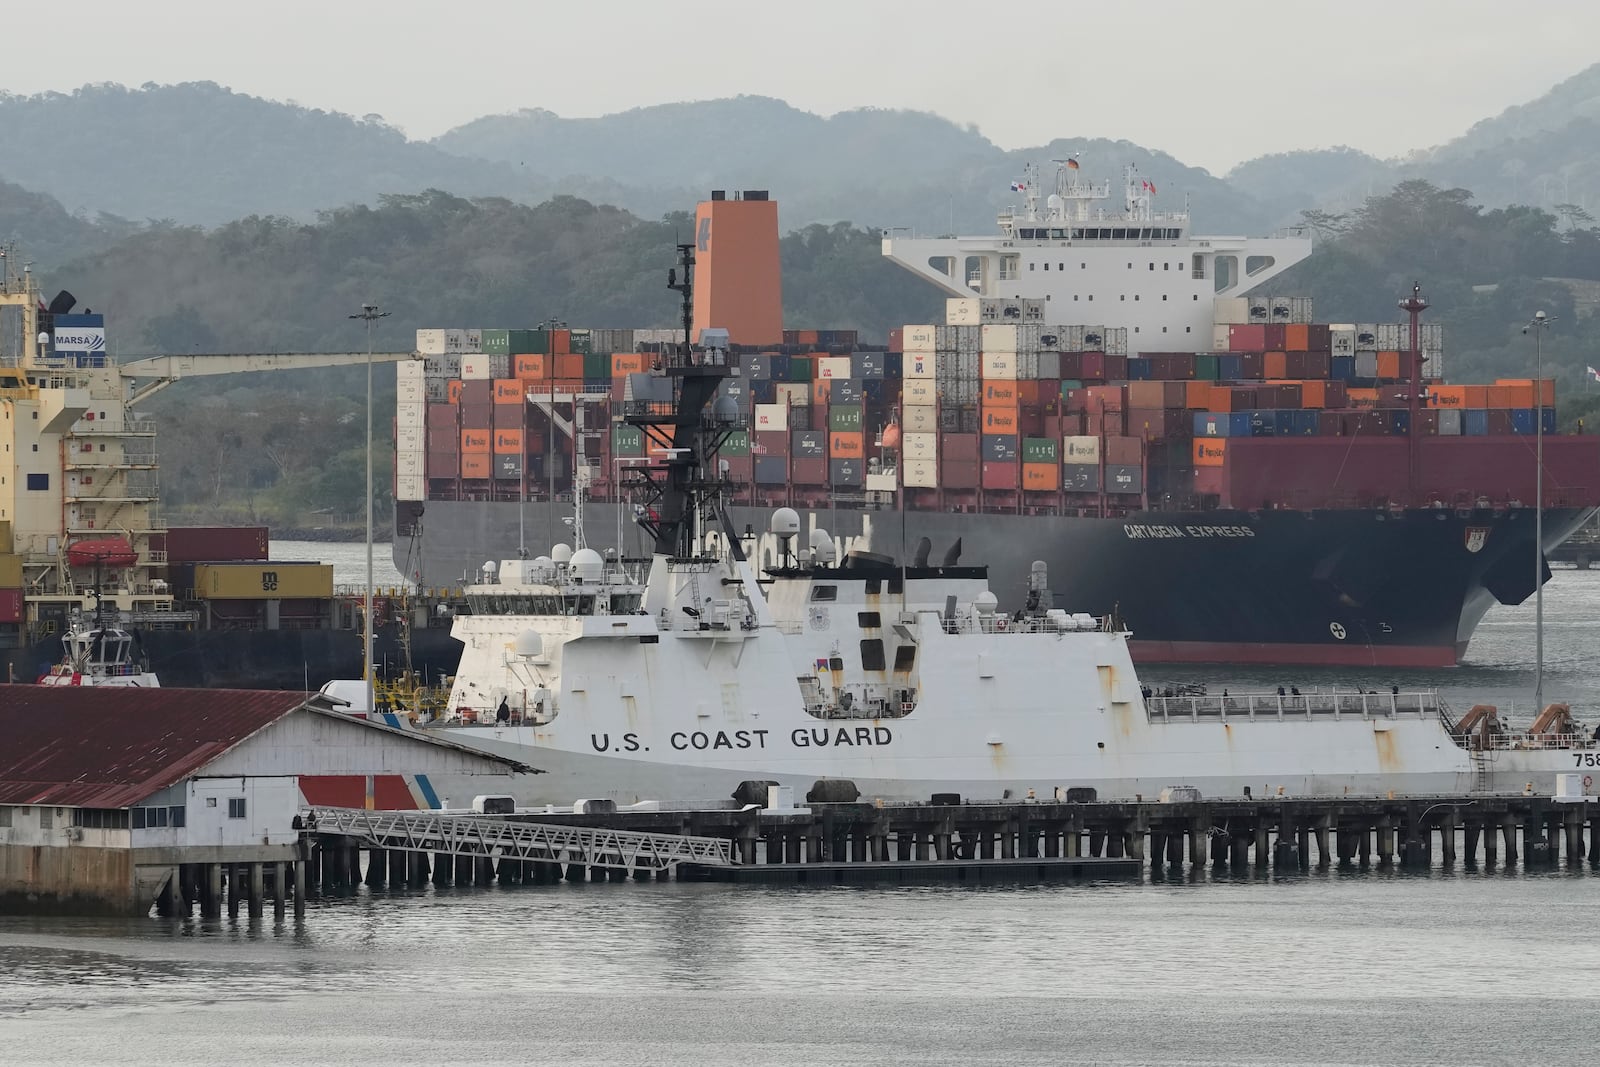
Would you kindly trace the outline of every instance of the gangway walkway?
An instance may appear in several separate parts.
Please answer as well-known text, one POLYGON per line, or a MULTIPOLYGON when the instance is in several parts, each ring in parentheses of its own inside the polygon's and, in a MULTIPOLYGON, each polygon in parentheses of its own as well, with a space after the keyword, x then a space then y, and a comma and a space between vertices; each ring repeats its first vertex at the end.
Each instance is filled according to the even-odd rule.
POLYGON ((514 821, 461 813, 382 811, 317 807, 302 816, 305 831, 356 839, 362 848, 565 864, 628 871, 670 871, 683 862, 706 866, 731 866, 735 862, 730 841, 715 838, 514 821))

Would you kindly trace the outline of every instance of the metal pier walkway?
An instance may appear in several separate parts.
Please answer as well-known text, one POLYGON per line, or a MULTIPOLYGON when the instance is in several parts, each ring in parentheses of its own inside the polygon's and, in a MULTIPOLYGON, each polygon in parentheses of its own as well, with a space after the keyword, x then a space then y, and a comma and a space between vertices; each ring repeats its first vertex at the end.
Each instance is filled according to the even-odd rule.
POLYGON ((356 839, 363 847, 385 850, 567 864, 628 871, 668 871, 685 862, 713 868, 735 864, 730 841, 713 838, 502 820, 470 814, 417 813, 317 807, 302 817, 307 831, 356 839))

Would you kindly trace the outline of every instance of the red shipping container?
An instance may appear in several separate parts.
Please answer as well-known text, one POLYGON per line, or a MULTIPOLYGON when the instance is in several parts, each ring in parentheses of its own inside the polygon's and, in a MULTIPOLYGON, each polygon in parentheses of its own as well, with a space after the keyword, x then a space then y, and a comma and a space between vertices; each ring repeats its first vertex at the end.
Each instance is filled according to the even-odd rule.
POLYGON ((550 349, 552 354, 561 355, 570 353, 570 329, 557 329, 550 332, 550 349))
POLYGON ((1286 324, 1285 332, 1284 348, 1291 352, 1303 352, 1309 349, 1309 324, 1286 324))
POLYGON ((1417 413, 1413 433, 1425 436, 1437 435, 1439 431, 1439 412, 1435 410, 1422 410, 1417 413))
POLYGON ((976 489, 979 483, 980 464, 975 460, 943 461, 939 471, 939 479, 943 489, 976 489))
POLYGON ((986 462, 982 464, 982 488, 986 490, 1016 490, 1019 486, 1020 469, 1018 463, 1014 462, 986 462))
POLYGON ((740 457, 721 457, 728 464, 727 479, 738 485, 748 484, 753 481, 753 466, 754 460, 752 456, 744 456, 740 457))
POLYGON ((486 405, 493 403, 493 380, 471 380, 462 382, 461 404, 486 405))
POLYGON ((904 349, 903 337, 904 333, 903 328, 892 328, 889 332, 887 350, 894 353, 903 353, 904 349))
POLYGON ((940 456, 945 463, 964 462, 976 463, 979 459, 980 439, 979 435, 955 434, 943 434, 940 440, 940 456))
POLYGON ((458 426, 458 408, 455 404, 445 403, 428 403, 426 413, 426 423, 430 430, 437 428, 455 430, 458 426))
POLYGON ((1282 350, 1286 347, 1287 333, 1287 324, 1281 323, 1269 323, 1264 326, 1264 342, 1262 346, 1263 350, 1282 350))
POLYGON ((430 452, 427 457, 426 464, 426 474, 429 479, 453 479, 457 477, 459 459, 456 453, 430 452))
POLYGON ((1263 354, 1262 376, 1269 380, 1284 379, 1292 376, 1288 366, 1288 354, 1283 351, 1268 351, 1263 354))
POLYGON ((455 454, 459 448, 459 431, 454 428, 442 428, 428 431, 426 452, 431 453, 441 453, 449 455, 455 454))
POLYGON ((1060 379, 1065 380, 1080 380, 1084 377, 1082 371, 1083 361, 1083 353, 1060 353, 1060 379))
POLYGON ((1149 441, 1158 441, 1187 436, 1192 426, 1192 418, 1187 410, 1166 408, 1160 409, 1143 409, 1136 408, 1128 410, 1126 418, 1127 435, 1149 441))
POLYGON ((1105 375, 1107 380, 1122 380, 1128 378, 1127 359, 1126 355, 1118 355, 1106 354, 1105 359, 1105 375))
POLYGON ((1343 412, 1336 410, 1325 410, 1318 413, 1317 436, 1340 436, 1343 432, 1343 412))
POLYGON ((1331 352, 1331 330, 1329 324, 1319 324, 1313 323, 1308 326, 1308 333, 1307 348, 1310 352, 1325 354, 1331 352))
POLYGON ((1108 436, 1105 440, 1106 463, 1133 465, 1141 463, 1143 456, 1143 443, 1138 437, 1124 436, 1108 436))
POLYGON ((0 623, 21 623, 24 619, 24 609, 25 603, 23 590, 19 589, 0 590, 0 623))
POLYGON ((260 526, 240 527, 173 527, 167 531, 167 557, 169 563, 221 561, 268 560, 268 528, 260 526))
POLYGON ((757 431, 753 436, 752 453, 763 455, 783 456, 788 454, 790 434, 787 430, 757 431))
POLYGON ((1120 411, 1106 411, 1085 413, 1085 433, 1089 435, 1120 435, 1124 433, 1125 424, 1124 413, 1120 411))
POLYGON ((1264 351, 1266 347, 1266 327, 1262 325, 1231 325, 1229 331, 1229 350, 1236 353, 1264 351))
POLYGON ((1242 369, 1241 374, 1244 379, 1258 380, 1265 378, 1265 360, 1263 352, 1247 352, 1240 355, 1242 369))
POLYGON ((1078 436, 1084 434, 1084 420, 1081 412, 1063 412, 1056 416, 1059 436, 1078 436))
MULTIPOLYGON (((1105 381, 1109 376, 1107 370, 1107 355, 1102 352, 1084 352, 1079 354, 1080 365, 1079 373, 1069 376, 1073 378, 1088 381, 1105 381)), ((1066 373, 1063 368, 1063 378, 1069 377, 1066 373)))
POLYGON ((1019 412, 1017 421, 1018 435, 1028 437, 1037 437, 1046 436, 1045 423, 1046 418, 1042 410, 1037 407, 1023 407, 1019 412))
POLYGON ((1324 383, 1324 406, 1328 408, 1340 408, 1348 406, 1348 388, 1345 382, 1338 380, 1329 380, 1324 383))
POLYGON ((462 428, 482 429, 487 431, 493 424, 493 415, 494 405, 490 403, 475 405, 463 404, 460 409, 462 428))
POLYGON ((1088 386, 1085 410, 1092 412, 1101 410, 1120 411, 1126 407, 1126 398, 1125 387, 1120 385, 1088 386))
POLYGON ((798 485, 819 486, 828 484, 828 458, 797 458, 792 459, 791 468, 791 481, 798 485))

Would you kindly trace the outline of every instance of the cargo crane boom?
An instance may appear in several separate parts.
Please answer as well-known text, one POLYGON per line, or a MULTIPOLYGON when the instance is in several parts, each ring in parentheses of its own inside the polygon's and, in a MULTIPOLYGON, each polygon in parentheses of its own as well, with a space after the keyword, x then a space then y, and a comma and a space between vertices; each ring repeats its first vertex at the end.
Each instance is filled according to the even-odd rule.
MULTIPOLYGON (((364 365, 369 358, 367 353, 263 353, 164 355, 135 360, 118 366, 117 370, 124 379, 149 379, 131 387, 127 403, 134 404, 144 400, 182 378, 268 371, 299 370, 343 366, 364 365)), ((414 352, 372 353, 372 363, 391 363, 420 357, 414 352)))

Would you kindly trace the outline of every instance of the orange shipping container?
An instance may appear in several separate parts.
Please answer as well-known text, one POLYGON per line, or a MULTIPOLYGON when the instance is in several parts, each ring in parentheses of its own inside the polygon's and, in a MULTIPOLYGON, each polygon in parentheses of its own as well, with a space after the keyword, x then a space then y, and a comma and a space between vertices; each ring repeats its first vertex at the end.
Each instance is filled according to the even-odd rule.
POLYGON ((514 373, 517 378, 523 380, 541 380, 547 377, 550 369, 550 362, 544 354, 524 354, 513 356, 514 373))
POLYGON ((1023 488, 1029 491, 1057 491, 1060 487, 1061 468, 1058 463, 1030 463, 1022 464, 1023 488))
POLYGON ((817 406, 826 406, 829 402, 831 394, 832 379, 816 379, 811 382, 811 389, 812 405, 817 406))
POLYGON ((632 373, 642 373, 645 369, 644 362, 645 358, 643 354, 635 353, 616 353, 611 357, 612 377, 620 377, 632 373))
POLYGON ((479 454, 471 454, 463 453, 461 460, 461 477, 471 479, 488 479, 492 471, 490 455, 486 452, 479 454))
MULTIPOLYGON (((1043 383, 1037 380, 1020 380, 1010 384, 1015 386, 1019 405, 1032 406, 1040 403, 1043 383)), ((1050 382, 1054 385, 1059 389, 1058 383, 1050 382)))
POLYGON ((493 434, 493 451, 497 454, 521 454, 523 449, 523 431, 519 429, 496 429, 493 434))
POLYGON ((859 430, 849 432, 834 432, 829 434, 829 456, 836 458, 854 458, 863 456, 863 435, 859 430))
POLYGON ((447 401, 452 404, 459 404, 464 387, 463 381, 456 379, 447 382, 447 401))
MULTIPOLYGON (((1497 379, 1494 384, 1498 386, 1506 386, 1527 387, 1528 404, 1520 404, 1519 407, 1532 407, 1536 406, 1532 401, 1535 379, 1497 379)), ((1554 402, 1554 379, 1540 379, 1542 397, 1539 406, 1552 406, 1554 402)))
POLYGON ((1397 380, 1401 377, 1400 356, 1399 351, 1378 351, 1377 356, 1377 376, 1381 379, 1397 380))
POLYGON ((461 453, 486 454, 490 451, 491 435, 489 429, 470 429, 461 431, 461 453))
POLYGON ((1189 381, 1184 383, 1185 387, 1185 406, 1190 409, 1197 410, 1205 410, 1210 404, 1213 386, 1210 382, 1200 381, 1189 381))
POLYGON ((1018 430, 1018 409, 1013 406, 998 406, 984 405, 981 410, 981 433, 986 434, 1016 434, 1018 430))
POLYGON ((1193 454, 1194 464, 1198 467, 1219 467, 1224 465, 1226 453, 1226 438, 1202 438, 1194 439, 1193 446, 1193 454))
POLYGON ((1264 354, 1264 378, 1271 380, 1282 380, 1288 377, 1286 352, 1280 351, 1269 351, 1264 354))
POLYGON ((1429 388, 1429 406, 1434 408, 1457 409, 1465 409, 1469 407, 1468 400, 1468 386, 1454 386, 1436 385, 1429 388))
POLYGON ((557 329, 550 332, 550 345, 551 353, 558 356, 570 354, 570 329, 557 329))
POLYGON ((1468 385, 1463 387, 1466 391, 1466 407, 1472 409, 1483 409, 1488 407, 1488 387, 1484 385, 1468 385))
POLYGON ((494 403, 503 405, 507 404, 518 405, 523 402, 524 387, 518 379, 498 379, 494 381, 493 398, 494 403))
POLYGON ((1309 324, 1287 324, 1285 328, 1285 347, 1287 351, 1303 352, 1309 350, 1309 324))
POLYGON ((580 354, 560 354, 555 357, 555 377, 559 379, 577 379, 581 380, 584 376, 584 357, 580 354))
POLYGON ((1240 410, 1247 410, 1243 395, 1247 391, 1243 390, 1236 391, 1233 386, 1211 386, 1210 401, 1206 410, 1218 412, 1229 412, 1234 410, 1234 402, 1237 397, 1241 402, 1240 410))
POLYGON ((1310 409, 1314 408, 1318 409, 1326 407, 1327 382, 1322 380, 1306 380, 1298 383, 1301 394, 1301 407, 1310 409))
POLYGON ((1349 388, 1346 392, 1346 402, 1348 407, 1354 409, 1370 409, 1376 407, 1379 397, 1379 390, 1372 388, 1349 388))
POLYGON ((1019 383, 1013 380, 985 379, 983 383, 982 399, 985 406, 1004 407, 1017 407, 1019 396, 1017 387, 1019 383))
POLYGON ((1498 383, 1487 388, 1487 406, 1492 409, 1530 408, 1534 406, 1533 400, 1534 392, 1532 385, 1510 385, 1498 383))

